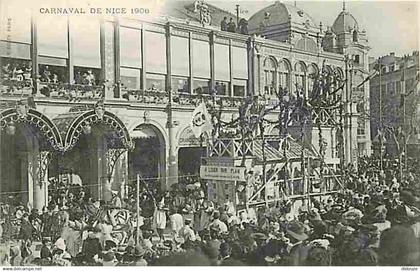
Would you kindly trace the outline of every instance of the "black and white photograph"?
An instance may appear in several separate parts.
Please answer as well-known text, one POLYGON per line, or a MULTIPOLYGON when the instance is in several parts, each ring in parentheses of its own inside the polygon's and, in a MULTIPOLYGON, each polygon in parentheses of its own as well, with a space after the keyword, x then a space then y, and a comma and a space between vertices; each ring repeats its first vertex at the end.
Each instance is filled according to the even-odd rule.
POLYGON ((115 268, 132 266, 173 268, 177 266, 240 267, 296 266, 373 267, 393 266, 401 270, 417 270, 420 265, 420 152, 419 1, 373 1, 167 0, 0 0, 0 269, 5 270, 35 270, 65 268, 115 268))

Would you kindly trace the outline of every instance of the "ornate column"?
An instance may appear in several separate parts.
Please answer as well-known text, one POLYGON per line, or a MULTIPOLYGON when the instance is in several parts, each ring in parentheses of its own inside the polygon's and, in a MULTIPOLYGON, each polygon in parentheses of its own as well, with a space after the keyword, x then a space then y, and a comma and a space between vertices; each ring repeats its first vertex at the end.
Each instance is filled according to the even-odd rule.
POLYGON ((32 201, 30 200, 32 207, 40 210, 48 204, 48 167, 51 160, 51 155, 49 151, 39 151, 29 155, 28 164, 30 190, 32 190, 32 201))
POLYGON ((177 175, 178 177, 178 158, 176 144, 176 136, 174 123, 173 118, 172 97, 171 80, 171 28, 168 23, 166 33, 166 54, 168 75, 167 86, 168 99, 167 112, 167 119, 166 128, 168 129, 169 141, 166 146, 167 146, 169 151, 167 160, 168 162, 168 172, 167 176, 168 178, 161 183, 161 188, 165 190, 169 189, 172 184, 178 182, 177 175))

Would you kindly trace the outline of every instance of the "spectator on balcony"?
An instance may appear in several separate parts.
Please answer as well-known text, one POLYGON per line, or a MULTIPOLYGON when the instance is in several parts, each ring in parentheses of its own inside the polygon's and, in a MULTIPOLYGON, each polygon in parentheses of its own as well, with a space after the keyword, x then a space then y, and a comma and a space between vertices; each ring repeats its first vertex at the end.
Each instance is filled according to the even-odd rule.
POLYGON ((78 84, 79 85, 83 83, 83 78, 80 71, 78 71, 75 76, 75 84, 78 84))
POLYGON ((235 33, 236 31, 236 25, 233 20, 233 18, 230 18, 230 21, 228 25, 228 32, 230 32, 235 33))
POLYGON ((50 77, 51 79, 51 73, 49 69, 49 66, 45 66, 45 68, 42 73, 41 76, 41 81, 44 82, 49 82, 51 81, 50 77))
POLYGON ((96 85, 95 81, 96 81, 95 75, 92 72, 92 70, 88 70, 87 74, 85 75, 87 76, 84 76, 85 81, 86 79, 86 84, 90 86, 96 85))
POLYGON ((12 68, 10 63, 7 63, 6 65, 2 67, 3 74, 3 78, 6 79, 10 79, 11 75, 11 72, 12 68))
POLYGON ((55 72, 52 77, 52 83, 56 84, 59 83, 58 76, 55 72))
POLYGON ((227 17, 224 17, 222 21, 221 22, 221 31, 226 31, 228 30, 228 26, 227 17))
POLYGON ((24 69, 24 71, 23 76, 25 80, 29 80, 31 79, 32 71, 32 64, 30 61, 27 66, 24 69))

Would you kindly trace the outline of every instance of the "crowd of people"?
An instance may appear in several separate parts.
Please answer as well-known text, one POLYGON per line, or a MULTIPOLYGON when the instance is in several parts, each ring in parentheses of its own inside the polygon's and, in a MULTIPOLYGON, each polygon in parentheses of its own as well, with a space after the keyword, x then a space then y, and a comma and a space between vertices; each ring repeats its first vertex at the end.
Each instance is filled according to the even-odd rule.
POLYGON ((364 166, 362 171, 347 172, 344 189, 339 193, 296 202, 285 198, 273 204, 237 211, 232 201, 220 204, 206 200, 203 185, 199 180, 191 179, 187 183, 175 186, 171 191, 161 193, 143 185, 139 202, 140 209, 139 230, 137 234, 136 201, 133 197, 122 200, 116 193, 109 202, 95 200, 78 184, 53 183, 55 194, 50 195, 48 206, 40 211, 20 206, 2 205, 2 212, 0 256, 1 265, 39 265, 43 266, 54 265, 64 266, 77 265, 104 266, 185 265, 234 266, 248 265, 267 266, 339 266, 420 265, 420 184, 416 168, 405 170, 403 177, 395 167, 377 173, 364 166), (19 231, 13 234, 11 229, 16 228, 12 221, 19 220, 19 231), (42 242, 39 253, 32 248, 36 242, 42 242), (112 217, 114 210, 127 210, 116 217, 112 217))

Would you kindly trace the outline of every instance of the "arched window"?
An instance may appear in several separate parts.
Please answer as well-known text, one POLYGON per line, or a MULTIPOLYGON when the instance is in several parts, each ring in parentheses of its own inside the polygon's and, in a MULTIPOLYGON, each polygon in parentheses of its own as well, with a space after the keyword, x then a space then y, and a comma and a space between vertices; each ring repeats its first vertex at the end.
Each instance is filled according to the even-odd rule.
POLYGON ((318 72, 318 68, 315 64, 311 64, 308 68, 308 93, 311 93, 314 88, 314 83, 319 71, 318 72))
POLYGON ((272 96, 270 95, 275 95, 275 81, 276 65, 275 61, 271 58, 267 58, 264 62, 263 69, 264 67, 264 94, 267 95, 272 96))
POLYGON ((353 33, 353 42, 358 42, 358 35, 357 30, 354 30, 353 33))
POLYGON ((285 60, 283 60, 279 63, 278 70, 278 85, 279 89, 290 89, 290 67, 289 63, 285 60))
POLYGON ((306 91, 306 79, 305 81, 306 73, 306 69, 305 65, 301 62, 297 62, 295 66, 295 85, 297 89, 297 90, 301 90, 306 91))

